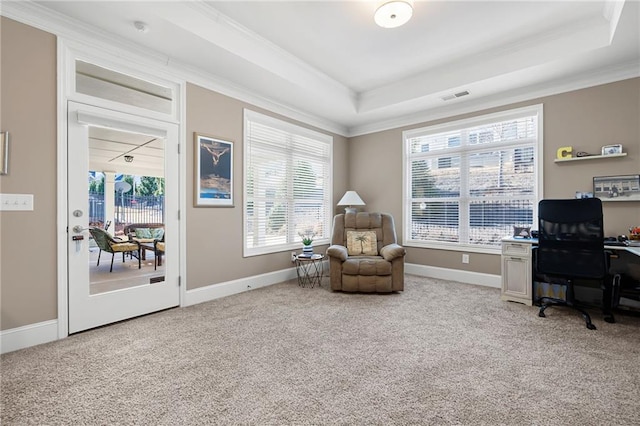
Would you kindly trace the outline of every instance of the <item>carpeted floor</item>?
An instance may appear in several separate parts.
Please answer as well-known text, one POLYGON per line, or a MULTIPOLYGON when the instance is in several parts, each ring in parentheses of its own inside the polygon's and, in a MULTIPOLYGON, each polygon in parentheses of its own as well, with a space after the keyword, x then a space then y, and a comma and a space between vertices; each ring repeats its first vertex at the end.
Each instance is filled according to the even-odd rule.
POLYGON ((399 424, 540 425, 640 425, 640 317, 618 316, 618 324, 606 324, 596 312, 594 318, 598 331, 586 330, 580 315, 563 308, 549 308, 547 319, 537 317, 535 308, 499 300, 499 289, 407 276, 405 293, 376 295, 332 293, 325 288, 301 288, 291 281, 186 308, 170 310, 78 334, 61 341, 2 355, 1 424, 6 425, 192 425, 219 424, 266 425, 308 424, 377 425, 399 424))

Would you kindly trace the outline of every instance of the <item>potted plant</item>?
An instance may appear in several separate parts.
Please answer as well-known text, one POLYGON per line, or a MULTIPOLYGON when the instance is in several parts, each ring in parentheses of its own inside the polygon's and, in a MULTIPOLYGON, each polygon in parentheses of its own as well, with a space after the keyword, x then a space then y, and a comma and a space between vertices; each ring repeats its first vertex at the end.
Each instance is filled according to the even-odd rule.
POLYGON ((302 249, 303 255, 309 255, 313 254, 313 238, 314 238, 316 234, 311 232, 308 232, 304 234, 299 233, 300 237, 302 238, 303 250, 302 249))

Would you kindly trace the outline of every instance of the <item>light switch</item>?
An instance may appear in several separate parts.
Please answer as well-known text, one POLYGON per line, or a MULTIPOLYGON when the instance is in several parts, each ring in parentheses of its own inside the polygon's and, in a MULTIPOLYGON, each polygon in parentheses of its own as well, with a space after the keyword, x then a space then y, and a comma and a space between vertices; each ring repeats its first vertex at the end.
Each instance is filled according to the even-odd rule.
POLYGON ((0 194, 0 211, 34 211, 34 194, 0 194))

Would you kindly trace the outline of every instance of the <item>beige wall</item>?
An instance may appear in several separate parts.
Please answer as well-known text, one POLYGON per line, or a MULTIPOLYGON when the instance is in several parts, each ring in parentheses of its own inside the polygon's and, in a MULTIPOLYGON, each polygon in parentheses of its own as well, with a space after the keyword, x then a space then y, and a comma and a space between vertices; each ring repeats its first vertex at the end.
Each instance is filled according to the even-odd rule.
MULTIPOLYGON (((31 193, 35 195, 35 212, 1 212, 0 217, 0 277, 1 317, 0 329, 4 330, 57 318, 56 190, 56 39, 53 35, 2 17, 1 26, 1 87, 2 99, 0 121, 1 129, 11 131, 10 175, 0 177, 0 191, 7 193, 31 193)), ((246 107, 272 115, 276 115, 239 101, 193 85, 187 85, 187 200, 187 289, 195 288, 291 267, 288 254, 282 253, 242 258, 242 110, 246 107), (215 136, 234 141, 235 208, 193 208, 193 131, 215 136)), ((346 172, 348 168, 347 139, 334 134, 334 204, 347 188, 346 172)))
MULTIPOLYGON (((349 142, 349 185, 363 197, 369 211, 385 211, 394 215, 398 232, 402 231, 402 131, 459 119, 540 103, 544 105, 544 152, 543 156, 544 174, 544 198, 572 198, 576 191, 591 191, 593 176, 640 173, 640 78, 618 82, 542 98, 507 106, 351 138, 349 142), (554 163, 557 148, 564 146, 573 146, 575 151, 599 153, 602 145, 621 143, 628 157, 616 159, 607 159, 562 163, 554 163)), ((471 253, 469 265, 461 264, 461 252, 413 248, 408 248, 407 261, 411 263, 494 274, 500 274, 500 256, 471 253)), ((617 235, 627 233, 628 227, 640 223, 640 202, 604 202, 605 235, 617 235)))
MULTIPOLYGON (((2 17, 0 23, 1 98, 0 127, 11 132, 10 175, 0 177, 0 190, 4 193, 31 193, 35 195, 35 210, 31 212, 0 212, 0 329, 4 330, 57 318, 56 195, 56 38, 52 35, 2 17)), ((191 289, 290 267, 288 254, 282 253, 242 258, 242 109, 248 104, 193 85, 187 85, 187 200, 187 288, 191 289), (235 208, 193 208, 193 135, 195 131, 235 142, 234 175, 235 208)), ((545 193, 547 197, 571 197, 576 189, 589 190, 592 176, 616 173, 638 173, 640 150, 640 79, 634 79, 514 105, 545 103, 545 193), (552 162, 556 147, 570 144, 583 151, 598 151, 601 145, 621 142, 629 154, 624 160, 597 160, 558 165, 552 162)), ((401 128, 350 139, 334 135, 334 172, 333 199, 335 204, 347 189, 356 189, 367 203, 367 211, 385 211, 394 214, 397 230, 401 230, 402 148, 401 128)), ((607 234, 621 233, 629 224, 640 224, 640 206, 636 203, 606 203, 607 234)), ((462 268, 459 253, 409 248, 407 262, 451 268, 462 268)), ((468 270, 499 274, 499 257, 472 253, 468 270)), ((257 107, 251 109, 274 115, 257 107)))
POLYGON ((0 63, 1 67, 0 84, 0 128, 10 132, 9 174, 0 176, 0 192, 34 194, 34 211, 0 212, 0 326, 2 330, 57 318, 56 210, 56 38, 52 35, 3 17, 0 20, 0 63))
MULTIPOLYGON (((186 128, 189 141, 187 152, 189 169, 188 176, 193 176, 194 153, 193 133, 196 132, 234 142, 234 208, 193 207, 194 179, 189 179, 187 185, 187 197, 190 201, 187 210, 186 221, 187 233, 187 290, 241 278, 284 269, 291 267, 289 251, 244 258, 243 253, 243 138, 243 109, 247 108, 304 126, 308 126, 195 85, 189 84, 187 88, 187 117, 186 128)), ((346 189, 347 151, 346 138, 332 134, 334 156, 333 195, 336 203, 346 189)), ((327 246, 318 246, 317 250, 323 251, 327 246)))

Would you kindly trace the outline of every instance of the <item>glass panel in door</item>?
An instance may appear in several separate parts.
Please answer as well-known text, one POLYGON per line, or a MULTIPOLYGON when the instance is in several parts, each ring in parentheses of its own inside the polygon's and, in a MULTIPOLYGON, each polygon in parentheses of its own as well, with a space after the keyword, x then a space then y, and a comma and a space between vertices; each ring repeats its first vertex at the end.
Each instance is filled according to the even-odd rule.
POLYGON ((69 333, 80 331, 179 305, 178 263, 177 259, 178 229, 177 208, 166 208, 178 205, 177 164, 178 128, 175 124, 139 117, 91 106, 70 102, 68 121, 68 269, 69 333))
POLYGON ((164 179, 164 139, 157 137, 98 127, 89 127, 89 146, 88 203, 90 238, 89 252, 90 294, 94 294, 163 281, 166 259, 164 255, 165 229, 164 213, 165 209, 164 179))

